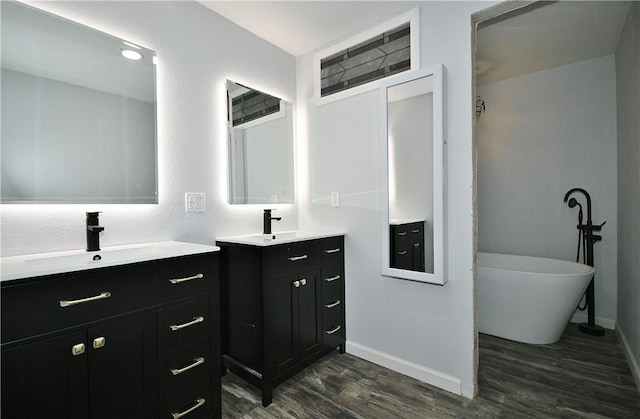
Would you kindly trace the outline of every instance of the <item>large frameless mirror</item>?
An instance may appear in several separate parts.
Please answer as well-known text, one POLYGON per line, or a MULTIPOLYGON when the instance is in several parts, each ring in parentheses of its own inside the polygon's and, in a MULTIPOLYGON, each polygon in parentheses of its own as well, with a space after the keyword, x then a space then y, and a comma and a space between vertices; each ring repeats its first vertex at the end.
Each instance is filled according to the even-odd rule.
POLYGON ((1 203, 109 203, 157 204, 155 52, 116 37, 16 2, 1 1, 1 10, 1 185, 1 203))
POLYGON ((295 202, 294 182, 293 120, 291 103, 233 81, 227 80, 228 108, 228 157, 229 179, 229 204, 286 204, 295 202))
POLYGON ((432 68, 403 74, 383 82, 380 87, 381 109, 381 142, 383 174, 382 185, 382 275, 443 285, 446 281, 444 270, 444 162, 442 65, 432 68))

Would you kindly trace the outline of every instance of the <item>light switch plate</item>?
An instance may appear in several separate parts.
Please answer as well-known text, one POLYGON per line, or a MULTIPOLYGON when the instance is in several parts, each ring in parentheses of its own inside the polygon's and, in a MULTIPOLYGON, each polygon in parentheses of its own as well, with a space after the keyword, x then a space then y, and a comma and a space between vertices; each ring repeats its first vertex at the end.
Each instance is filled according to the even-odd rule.
POLYGON ((187 213, 196 212, 205 212, 205 193, 185 193, 185 205, 187 213))
POLYGON ((334 207, 339 207, 340 205, 340 192, 338 191, 332 191, 331 194, 331 206, 334 207))

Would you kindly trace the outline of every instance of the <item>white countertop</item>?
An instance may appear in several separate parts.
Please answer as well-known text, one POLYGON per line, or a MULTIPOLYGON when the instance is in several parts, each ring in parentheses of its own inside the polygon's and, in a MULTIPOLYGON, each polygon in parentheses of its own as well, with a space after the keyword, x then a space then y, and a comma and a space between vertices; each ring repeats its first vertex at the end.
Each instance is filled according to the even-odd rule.
POLYGON ((105 247, 98 251, 75 250, 22 255, 0 258, 0 281, 5 281, 53 274, 94 269, 152 260, 212 252, 216 252, 221 249, 217 246, 213 246, 173 241, 144 243, 105 247))
POLYGON ((346 235, 344 232, 315 232, 299 231, 290 231, 274 232, 271 234, 255 234, 220 237, 215 240, 219 243, 224 242, 238 244, 252 245, 261 247, 270 246, 281 244, 298 242, 317 239, 340 236, 346 235))
POLYGON ((427 221, 425 219, 415 218, 390 218, 389 220, 389 224, 392 225, 399 225, 413 223, 419 222, 423 222, 427 221))

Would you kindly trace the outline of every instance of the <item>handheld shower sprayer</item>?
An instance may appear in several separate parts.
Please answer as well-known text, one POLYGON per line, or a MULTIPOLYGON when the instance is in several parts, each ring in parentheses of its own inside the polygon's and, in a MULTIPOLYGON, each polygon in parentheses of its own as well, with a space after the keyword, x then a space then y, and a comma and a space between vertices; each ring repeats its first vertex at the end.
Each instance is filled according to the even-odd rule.
POLYGON ((578 216, 579 220, 579 224, 582 224, 583 216, 582 206, 575 198, 571 198, 568 202, 568 206, 571 208, 573 208, 577 205, 579 208, 579 214, 578 216))
MULTIPOLYGON (((577 258, 579 263, 581 248, 583 255, 583 263, 594 267, 594 261, 593 252, 595 242, 602 240, 602 236, 594 234, 594 231, 600 231, 606 222, 600 225, 593 225, 591 214, 591 198, 588 192, 581 188, 572 188, 564 195, 564 202, 568 204, 569 208, 579 207, 578 220, 579 221, 577 227, 579 231, 577 258), (586 224, 583 224, 583 214, 582 205, 578 202, 576 198, 568 198, 575 192, 581 193, 586 198, 587 214, 587 219, 586 224)), ((586 302, 588 310, 588 323, 581 323, 578 329, 585 333, 596 336, 604 336, 604 329, 600 326, 595 324, 595 286, 594 288, 595 274, 589 284, 586 291, 586 302)))

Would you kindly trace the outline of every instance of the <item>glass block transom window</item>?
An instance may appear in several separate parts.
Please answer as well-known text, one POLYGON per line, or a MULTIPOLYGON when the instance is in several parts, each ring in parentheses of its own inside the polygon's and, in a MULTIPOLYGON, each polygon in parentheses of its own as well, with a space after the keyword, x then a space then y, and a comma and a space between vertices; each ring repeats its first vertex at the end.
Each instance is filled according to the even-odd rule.
POLYGON ((236 126, 280 111, 280 99, 252 89, 251 91, 232 98, 232 126, 236 126))
POLYGON ((400 26, 393 28, 352 47, 348 48, 321 60, 321 98, 341 91, 411 69, 410 23, 408 22, 400 26))

